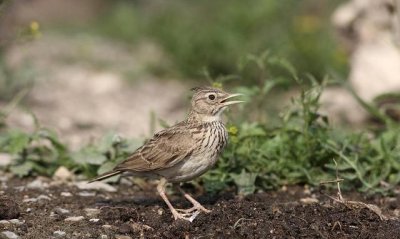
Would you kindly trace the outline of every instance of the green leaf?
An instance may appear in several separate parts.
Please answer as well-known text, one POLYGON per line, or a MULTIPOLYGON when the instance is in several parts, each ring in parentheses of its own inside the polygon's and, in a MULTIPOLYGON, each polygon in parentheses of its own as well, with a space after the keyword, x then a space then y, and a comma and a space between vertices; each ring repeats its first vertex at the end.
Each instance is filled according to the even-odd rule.
POLYGON ((235 173, 230 174, 238 188, 238 193, 244 195, 252 194, 255 190, 255 182, 257 175, 257 173, 249 173, 247 172, 243 169, 240 174, 233 174, 235 173))
POLYGON ((18 165, 14 165, 10 167, 10 171, 14 174, 20 177, 28 176, 34 167, 35 166, 33 162, 27 161, 23 163, 18 165))
POLYGON ((92 149, 86 149, 88 148, 84 149, 75 153, 73 153, 72 158, 75 163, 83 165, 86 164, 98 165, 102 165, 107 159, 105 155, 100 152, 96 151, 92 149))

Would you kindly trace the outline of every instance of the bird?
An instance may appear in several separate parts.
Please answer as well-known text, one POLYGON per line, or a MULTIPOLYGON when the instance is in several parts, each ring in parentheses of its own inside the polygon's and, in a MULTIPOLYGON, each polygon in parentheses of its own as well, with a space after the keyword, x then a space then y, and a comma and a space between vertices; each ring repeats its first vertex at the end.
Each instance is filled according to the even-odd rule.
POLYGON ((231 98, 243 95, 241 94, 230 94, 220 89, 207 86, 203 86, 190 89, 194 92, 191 101, 191 106, 186 119, 168 128, 162 130, 156 133, 146 142, 112 170, 97 177, 90 181, 91 182, 102 180, 120 174, 125 174, 137 176, 141 176, 159 179, 157 190, 159 194, 170 210, 175 220, 182 219, 192 222, 197 216, 201 212, 209 213, 210 211, 203 206, 190 195, 179 188, 184 197, 193 204, 193 207, 186 209, 177 209, 173 207, 166 194, 165 190, 167 183, 179 183, 189 181, 200 176, 214 166, 223 150, 227 144, 228 138, 228 134, 225 126, 222 120, 222 114, 228 106, 244 102, 237 100, 232 101, 231 98))

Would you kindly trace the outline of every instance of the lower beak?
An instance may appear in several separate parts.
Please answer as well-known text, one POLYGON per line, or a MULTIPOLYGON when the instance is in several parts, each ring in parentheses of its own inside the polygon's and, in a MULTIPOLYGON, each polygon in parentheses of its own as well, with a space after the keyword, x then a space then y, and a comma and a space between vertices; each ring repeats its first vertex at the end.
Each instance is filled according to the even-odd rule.
POLYGON ((231 95, 227 95, 229 96, 225 98, 221 101, 219 102, 224 106, 225 106, 241 103, 246 102, 244 101, 227 101, 228 99, 239 96, 241 96, 244 94, 229 94, 231 95))

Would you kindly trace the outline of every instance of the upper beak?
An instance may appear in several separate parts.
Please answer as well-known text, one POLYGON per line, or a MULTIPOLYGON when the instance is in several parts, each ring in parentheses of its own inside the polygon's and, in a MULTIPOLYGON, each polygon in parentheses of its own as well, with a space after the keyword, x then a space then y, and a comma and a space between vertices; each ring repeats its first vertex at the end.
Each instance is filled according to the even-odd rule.
POLYGON ((226 101, 229 99, 233 97, 241 96, 244 94, 230 94, 225 98, 224 98, 219 102, 224 106, 226 106, 234 104, 246 102, 244 101, 226 101))

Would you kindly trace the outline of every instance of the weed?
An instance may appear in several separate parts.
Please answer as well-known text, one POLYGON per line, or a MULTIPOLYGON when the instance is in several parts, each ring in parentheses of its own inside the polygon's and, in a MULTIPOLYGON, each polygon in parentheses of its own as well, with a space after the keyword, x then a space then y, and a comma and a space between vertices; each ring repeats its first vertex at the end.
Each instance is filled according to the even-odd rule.
MULTIPOLYGON (((224 78, 219 82, 215 82, 214 86, 222 87, 223 79, 239 79, 245 75, 247 67, 256 65, 258 73, 253 76, 257 78, 258 85, 248 87, 242 86, 237 90, 247 94, 247 104, 229 116, 230 118, 228 128, 231 140, 215 168, 203 176, 199 180, 209 192, 218 192, 230 185, 235 185, 240 193, 247 194, 259 190, 265 190, 291 184, 307 184, 316 185, 321 181, 325 181, 335 174, 336 168, 344 180, 343 189, 357 188, 363 191, 376 192, 387 192, 400 183, 400 127, 377 110, 371 105, 363 103, 372 112, 378 113, 386 127, 376 132, 344 132, 331 126, 327 117, 319 113, 319 99, 327 81, 320 83, 311 77, 298 76, 297 71, 286 61, 265 53, 258 56, 249 56, 247 62, 242 64, 242 75, 224 78), (295 81, 301 90, 300 94, 292 99, 291 105, 280 116, 276 125, 271 125, 265 116, 268 112, 264 105, 271 91, 287 81, 295 81), (286 71, 285 77, 277 77, 272 73, 267 71, 272 64, 286 71), (337 159, 337 166, 332 164, 332 158, 337 159), (257 117, 247 117, 255 112, 257 117)), ((7 128, 0 129, 0 151, 10 154, 16 159, 9 169, 16 175, 23 176, 38 174, 51 176, 60 165, 65 166, 78 174, 83 174, 89 177, 105 172, 124 159, 140 145, 143 141, 122 139, 110 133, 97 142, 86 146, 76 152, 71 152, 53 132, 38 125, 34 132, 29 133, 7 128)))

